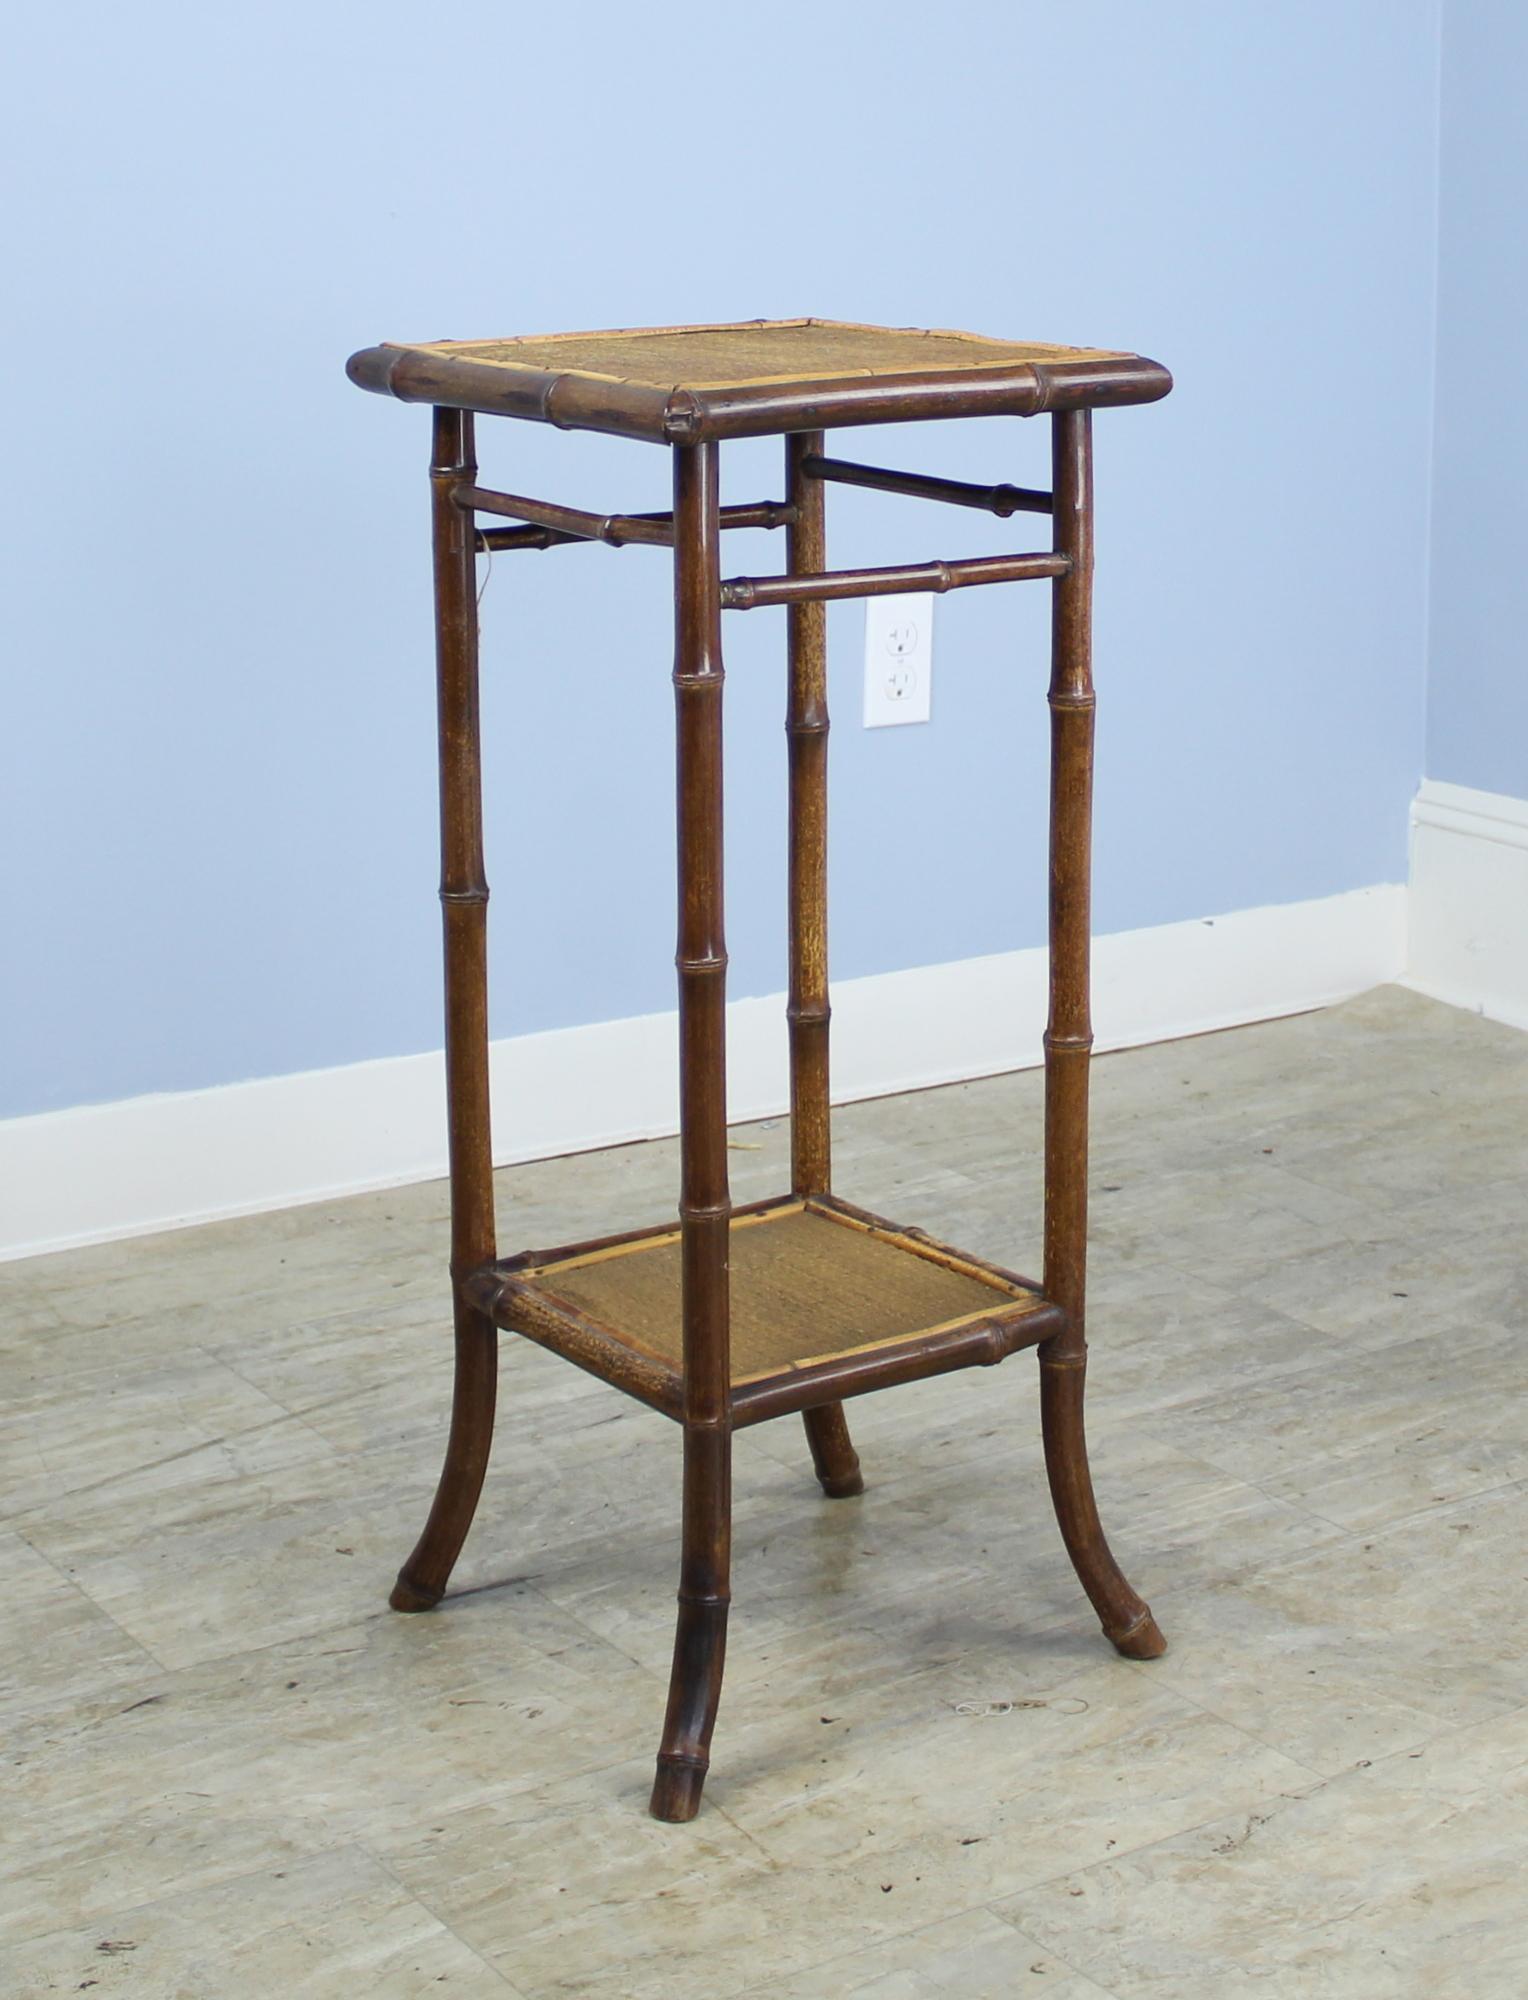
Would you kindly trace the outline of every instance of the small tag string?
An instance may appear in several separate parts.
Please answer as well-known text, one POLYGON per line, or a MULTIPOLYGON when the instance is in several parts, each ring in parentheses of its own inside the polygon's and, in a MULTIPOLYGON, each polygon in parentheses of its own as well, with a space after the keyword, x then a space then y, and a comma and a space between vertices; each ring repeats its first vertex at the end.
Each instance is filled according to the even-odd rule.
POLYGON ((985 1717, 1006 1715, 1021 1709, 1049 1709, 1061 1714, 1074 1715, 1084 1713, 1090 1705, 1080 1697, 1063 1697, 1050 1700, 1036 1698, 982 1702, 970 1701, 951 1704, 954 1714, 965 1717, 985 1717))

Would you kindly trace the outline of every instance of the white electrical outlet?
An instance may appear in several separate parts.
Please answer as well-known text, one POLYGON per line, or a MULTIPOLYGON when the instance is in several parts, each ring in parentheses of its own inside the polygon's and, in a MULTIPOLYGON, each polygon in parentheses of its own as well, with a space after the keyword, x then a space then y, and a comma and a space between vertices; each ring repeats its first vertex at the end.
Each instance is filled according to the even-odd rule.
POLYGON ((864 726, 868 728, 930 721, 931 708, 933 592, 871 598, 866 604, 864 726))

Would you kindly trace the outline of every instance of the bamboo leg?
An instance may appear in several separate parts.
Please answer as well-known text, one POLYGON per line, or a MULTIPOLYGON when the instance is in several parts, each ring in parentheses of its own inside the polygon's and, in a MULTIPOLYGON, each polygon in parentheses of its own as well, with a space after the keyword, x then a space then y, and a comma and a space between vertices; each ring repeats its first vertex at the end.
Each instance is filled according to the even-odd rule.
POLYGON ((731 1425, 728 1268, 730 1213, 726 1125, 722 731, 717 446, 709 444, 674 449, 676 654, 675 669, 678 783, 682 1323, 684 1366, 684 1454, 681 1578, 669 1696, 650 1809, 661 1820, 688 1821, 699 1809, 722 1678, 729 1601, 731 1425))
POLYGON ((471 519, 451 500, 452 489, 475 473, 473 418, 453 410, 436 409, 431 467, 436 616, 448 1109, 456 1366, 453 1405, 444 1465, 427 1523, 391 1594, 392 1608, 408 1612, 432 1608, 442 1595, 475 1513, 491 1447, 497 1382, 497 1331, 490 1320, 467 1303, 460 1290, 468 1274, 494 1259, 495 1239, 489 1104, 486 935, 488 890, 483 869, 475 573, 471 519))
MULTIPOLYGON (((826 606, 819 601, 788 606, 789 685, 787 723, 789 759, 789 1024, 791 1095, 792 1186, 800 1194, 825 1193, 831 1187, 826 852, 828 712, 826 670, 826 606)), ((786 498, 796 511, 787 528, 787 572, 821 572, 825 566, 825 507, 823 482, 804 475, 802 460, 823 454, 822 432, 786 436, 786 498)), ((849 1497, 863 1492, 864 1482, 841 1402, 802 1413, 817 1477, 827 1497, 849 1497)))
POLYGON ((1067 1312, 1067 1329, 1040 1347, 1042 1428, 1050 1489, 1065 1545, 1108 1638, 1127 1658, 1159 1657, 1166 1643, 1148 1607, 1130 1586, 1109 1550, 1098 1515, 1088 1462, 1084 1421, 1088 1136, 1088 1070, 1092 1040, 1089 992, 1091 830, 1094 696, 1091 664, 1092 485, 1090 412, 1059 413, 1052 419, 1055 547, 1072 558, 1071 570, 1053 584, 1050 917, 1050 1014, 1045 1040, 1045 1175, 1044 1292, 1067 1312))

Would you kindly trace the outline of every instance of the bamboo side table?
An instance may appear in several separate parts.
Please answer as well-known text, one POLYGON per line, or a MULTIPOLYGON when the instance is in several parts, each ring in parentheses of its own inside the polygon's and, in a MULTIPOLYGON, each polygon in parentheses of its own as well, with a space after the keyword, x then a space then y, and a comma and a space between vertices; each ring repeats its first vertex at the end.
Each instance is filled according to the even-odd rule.
POLYGON ((433 507, 456 1370, 452 1420, 436 1500, 390 1599, 398 1611, 428 1610, 441 1599, 479 1500, 493 1430, 499 1329, 522 1333, 683 1425, 682 1549, 674 1664, 650 1810, 662 1820, 690 1820, 699 1808, 722 1677, 729 1597, 731 1437, 738 1427, 800 1411, 822 1490, 836 1498, 863 1490, 843 1399, 1037 1347, 1044 1444, 1052 1499, 1066 1547, 1110 1641, 1135 1660, 1160 1655, 1164 1637, 1110 1554, 1096 1510, 1084 1438, 1091 805, 1094 697, 1091 674, 1092 408, 1155 401, 1172 387, 1162 366, 1133 354, 996 341, 965 334, 799 320, 367 348, 348 363, 357 385, 434 408, 433 507), (825 600, 1029 579, 1052 582, 1050 1006, 1045 1042, 1044 1273, 1038 1284, 854 1207, 831 1192, 828 1052, 825 600), (680 1195, 677 1223, 556 1249, 497 1257, 490 1145, 485 880, 482 855, 475 558, 479 551, 538 549, 588 539, 674 549, 679 891, 680 1195), (779 1197, 735 1210, 729 1201, 726 1144, 721 612, 787 606, 792 1187, 779 1197), (473 442, 476 412, 604 431, 671 448, 673 513, 605 516, 479 486, 473 442), (837 573, 824 568, 824 486, 837 481, 1011 515, 1050 514, 1054 531, 1046 551, 837 573), (1052 417, 1052 491, 980 486, 825 456, 828 428, 1045 412, 1052 417), (718 501, 719 442, 764 433, 785 436, 785 499, 723 508, 718 501), (784 574, 722 579, 720 532, 742 526, 786 529, 784 574), (479 514, 516 524, 479 530, 479 514))

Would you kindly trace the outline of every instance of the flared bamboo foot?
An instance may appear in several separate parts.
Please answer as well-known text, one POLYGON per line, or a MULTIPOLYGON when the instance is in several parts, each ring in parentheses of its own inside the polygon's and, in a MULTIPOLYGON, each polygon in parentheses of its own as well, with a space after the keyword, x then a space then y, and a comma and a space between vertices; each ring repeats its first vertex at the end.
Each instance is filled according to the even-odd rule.
POLYGON ((1084 1418, 1085 1356, 1076 1352, 1053 1359, 1042 1355, 1040 1369, 1042 1428, 1047 1471, 1058 1524, 1077 1576, 1094 1607, 1106 1637, 1124 1657, 1146 1660, 1158 1657, 1166 1651, 1165 1640, 1144 1600, 1135 1592, 1112 1555, 1100 1522, 1087 1455, 1084 1418))
POLYGON ((397 1612, 412 1613, 431 1610, 437 1606, 443 1595, 443 1590, 425 1589, 410 1581, 406 1574, 400 1573, 391 1592, 389 1600, 390 1607, 397 1612))
POLYGON ((824 1495, 832 1500, 858 1496, 865 1491, 865 1480, 857 1465, 854 1471, 842 1478, 818 1477, 824 1495))
POLYGON ((429 1610, 440 1602, 472 1522, 486 1474, 493 1434, 497 1378, 497 1330, 485 1316, 458 1299, 456 1307, 456 1372, 451 1422, 443 1466, 423 1533, 401 1569, 389 1601, 394 1610, 407 1613, 429 1610))
POLYGON ((1119 1653, 1127 1659, 1150 1660, 1163 1656, 1167 1649, 1167 1642, 1148 1607, 1129 1627, 1122 1631, 1106 1631, 1106 1635, 1119 1653))
POLYGON ((804 1424, 817 1478, 826 1497, 835 1499, 853 1497, 862 1493, 865 1485, 859 1459, 851 1440, 842 1404, 835 1403, 803 1412, 804 1424))
POLYGON ((681 1595, 667 1709, 649 1810, 656 1819, 682 1822, 693 1818, 698 1811, 709 1761, 710 1744, 719 1702, 725 1658, 728 1606, 725 1599, 698 1600, 681 1595))
POLYGON ((694 1819, 698 1813, 709 1762, 683 1757, 673 1757, 660 1753, 649 1807, 652 1818, 671 1823, 685 1823, 694 1819))

